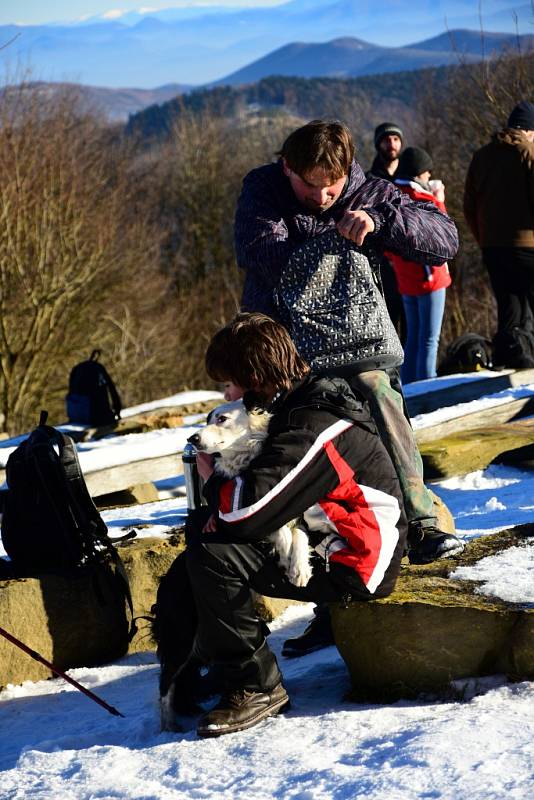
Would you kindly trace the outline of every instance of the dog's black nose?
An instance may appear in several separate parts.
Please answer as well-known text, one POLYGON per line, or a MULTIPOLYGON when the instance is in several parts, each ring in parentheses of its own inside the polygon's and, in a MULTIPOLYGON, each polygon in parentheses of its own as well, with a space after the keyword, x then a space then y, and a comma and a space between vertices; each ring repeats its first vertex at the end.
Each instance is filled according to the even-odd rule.
POLYGON ((195 433, 186 440, 191 444, 196 447, 198 447, 200 443, 200 435, 197 433, 195 433))

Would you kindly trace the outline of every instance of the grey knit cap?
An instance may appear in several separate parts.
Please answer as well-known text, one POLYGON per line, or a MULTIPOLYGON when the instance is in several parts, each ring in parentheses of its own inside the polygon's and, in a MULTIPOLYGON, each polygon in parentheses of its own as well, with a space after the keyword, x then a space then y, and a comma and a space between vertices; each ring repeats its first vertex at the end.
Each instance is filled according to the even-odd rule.
POLYGON ((401 128, 393 123, 389 122, 385 122, 377 126, 374 133, 374 142, 375 148, 378 148, 378 144, 383 137, 390 134, 399 136, 400 139, 403 140, 404 136, 401 128))

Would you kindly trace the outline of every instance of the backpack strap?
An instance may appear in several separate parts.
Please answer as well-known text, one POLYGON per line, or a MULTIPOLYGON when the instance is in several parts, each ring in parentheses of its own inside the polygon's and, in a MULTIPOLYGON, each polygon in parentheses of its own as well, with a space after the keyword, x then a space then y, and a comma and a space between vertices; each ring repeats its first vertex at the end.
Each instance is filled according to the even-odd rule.
POLYGON ((100 365, 103 377, 104 377, 111 397, 111 407, 117 419, 120 419, 120 415, 122 408, 122 403, 114 382, 109 374, 103 365, 100 365))
POLYGON ((134 620, 133 603, 128 579, 124 565, 119 555, 109 537, 107 527, 99 513, 87 488, 80 465, 75 444, 71 437, 55 431, 60 449, 60 459, 65 473, 67 486, 73 505, 76 509, 77 515, 84 527, 94 541, 88 541, 88 556, 94 558, 95 553, 94 542, 98 542, 114 563, 119 581, 129 607, 131 618, 129 637, 130 642, 137 630, 134 620))

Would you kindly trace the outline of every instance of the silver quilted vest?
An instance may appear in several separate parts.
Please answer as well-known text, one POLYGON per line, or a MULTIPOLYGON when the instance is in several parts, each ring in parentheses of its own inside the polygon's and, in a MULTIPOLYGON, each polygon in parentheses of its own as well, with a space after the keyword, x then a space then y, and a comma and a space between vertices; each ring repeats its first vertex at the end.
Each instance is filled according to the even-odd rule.
POLYGON ((311 239, 292 253, 275 292, 275 300, 282 322, 286 325, 299 352, 317 373, 344 367, 367 364, 366 369, 397 366, 403 362, 403 349, 388 313, 385 301, 379 286, 378 261, 370 248, 358 247, 334 230, 311 239))

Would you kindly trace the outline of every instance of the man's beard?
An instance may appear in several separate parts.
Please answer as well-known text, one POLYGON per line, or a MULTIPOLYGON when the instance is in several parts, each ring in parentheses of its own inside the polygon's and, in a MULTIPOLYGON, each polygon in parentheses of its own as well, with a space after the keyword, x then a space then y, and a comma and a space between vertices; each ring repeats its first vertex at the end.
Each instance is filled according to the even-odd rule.
POLYGON ((399 158, 400 151, 386 150, 388 151, 381 151, 383 160, 386 164, 390 164, 395 161, 399 158))

